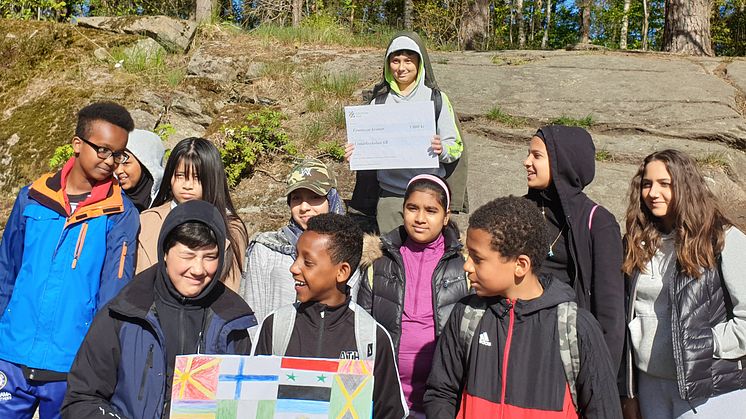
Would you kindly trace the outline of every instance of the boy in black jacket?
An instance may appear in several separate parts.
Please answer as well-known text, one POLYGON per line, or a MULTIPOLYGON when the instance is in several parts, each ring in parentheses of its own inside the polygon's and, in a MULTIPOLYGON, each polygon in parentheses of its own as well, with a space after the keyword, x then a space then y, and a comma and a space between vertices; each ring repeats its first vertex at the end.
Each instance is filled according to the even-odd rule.
POLYGON ((497 199, 481 207, 470 217, 467 235, 468 258, 464 266, 476 294, 462 299, 455 307, 438 343, 424 399, 427 419, 454 418, 520 417, 525 418, 621 418, 615 375, 607 348, 597 322, 590 313, 575 306, 573 289, 555 278, 536 274, 547 251, 546 227, 538 209, 525 199, 511 196, 497 199))
POLYGON ((352 302, 348 293, 347 281, 358 265, 362 254, 363 234, 359 227, 347 217, 336 214, 322 214, 309 219, 306 229, 297 242, 297 257, 290 269, 294 279, 298 302, 293 312, 294 319, 285 317, 288 308, 281 308, 268 316, 262 323, 257 340, 255 354, 300 357, 356 359, 374 359, 373 418, 405 418, 409 413, 403 396, 390 337, 384 328, 376 323, 364 310, 352 302), (370 333, 375 339, 362 333, 361 325, 370 324, 370 333), (360 342, 372 342, 360 348, 360 342), (274 324, 276 320, 281 319, 283 324, 274 324), (277 339, 281 333, 286 337, 277 339))

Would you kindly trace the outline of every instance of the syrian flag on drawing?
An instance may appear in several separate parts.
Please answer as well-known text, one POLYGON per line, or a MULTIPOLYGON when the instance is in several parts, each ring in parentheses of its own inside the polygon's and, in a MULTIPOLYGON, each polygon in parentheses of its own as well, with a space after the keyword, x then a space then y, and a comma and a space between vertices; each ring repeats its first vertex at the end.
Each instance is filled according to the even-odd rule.
POLYGON ((303 413, 310 419, 327 419, 334 377, 339 367, 339 361, 335 360, 287 358, 283 358, 281 364, 281 372, 279 376, 279 385, 277 393, 277 401, 275 418, 296 418, 298 413, 303 413))

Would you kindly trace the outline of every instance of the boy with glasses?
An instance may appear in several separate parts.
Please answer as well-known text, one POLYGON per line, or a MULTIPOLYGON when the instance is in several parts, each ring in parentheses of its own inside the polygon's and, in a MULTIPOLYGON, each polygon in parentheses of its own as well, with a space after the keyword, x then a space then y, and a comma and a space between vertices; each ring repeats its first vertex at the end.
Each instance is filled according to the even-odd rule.
POLYGON ((38 406, 41 419, 58 418, 66 387, 66 375, 96 311, 103 307, 132 278, 139 220, 138 212, 111 175, 118 164, 126 160, 125 150, 129 132, 135 128, 130 114, 120 105, 105 102, 91 104, 80 111, 72 144, 75 155, 56 173, 44 175, 19 192, 0 243, 0 417, 31 418, 38 406))

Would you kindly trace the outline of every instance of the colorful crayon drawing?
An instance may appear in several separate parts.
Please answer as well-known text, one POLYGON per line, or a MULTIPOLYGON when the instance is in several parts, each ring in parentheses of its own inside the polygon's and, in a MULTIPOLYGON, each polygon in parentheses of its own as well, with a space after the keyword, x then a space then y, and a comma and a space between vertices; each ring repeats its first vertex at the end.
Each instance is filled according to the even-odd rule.
POLYGON ((265 356, 254 357, 227 355, 188 355, 177 357, 172 392, 171 419, 368 419, 372 417, 373 361, 300 358, 265 356))

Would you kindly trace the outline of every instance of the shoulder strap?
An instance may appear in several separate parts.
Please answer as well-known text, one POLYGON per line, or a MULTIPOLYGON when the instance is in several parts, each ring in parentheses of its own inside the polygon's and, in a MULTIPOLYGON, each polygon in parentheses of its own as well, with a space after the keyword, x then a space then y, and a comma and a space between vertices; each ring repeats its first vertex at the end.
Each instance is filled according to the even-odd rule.
POLYGON ((276 356, 285 356, 286 351, 290 340, 297 313, 298 303, 294 303, 293 305, 282 306, 273 313, 272 336, 272 354, 276 356))
POLYGON ((349 307, 355 314, 355 334, 357 347, 360 360, 375 360, 376 348, 377 323, 369 313, 361 307, 350 300, 349 307))
POLYGON ((460 323, 459 334, 462 346, 466 349, 466 357, 467 363, 469 358, 471 349, 471 343, 481 320, 486 309, 486 305, 482 299, 473 299, 469 304, 465 306, 464 313, 460 323))
POLYGON ((565 302, 557 305, 557 321, 560 350, 560 354, 566 379, 569 387, 573 404, 577 410, 578 405, 576 383, 580 367, 580 359, 577 334, 577 304, 574 302, 565 302))
POLYGON ((375 97, 375 104, 384 104, 388 93, 383 93, 385 94, 379 94, 379 95, 375 97))
POLYGON ((593 216, 599 205, 597 204, 593 206, 591 210, 588 222, 588 227, 589 231, 591 230, 592 226, 593 216))
POLYGON ((431 99, 434 103, 435 111, 435 117, 436 123, 441 113, 442 109, 443 102, 442 97, 440 90, 435 88, 431 88, 431 99))

